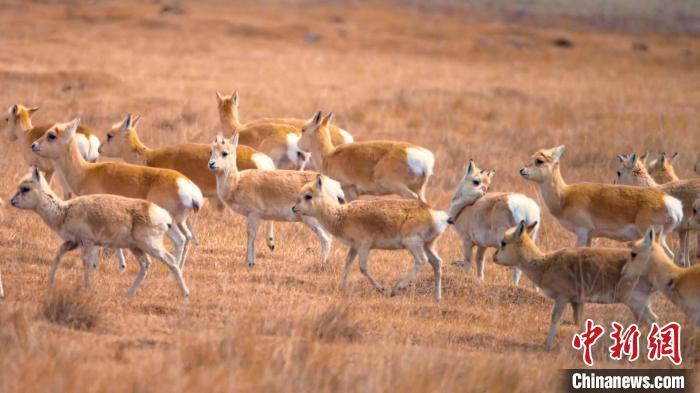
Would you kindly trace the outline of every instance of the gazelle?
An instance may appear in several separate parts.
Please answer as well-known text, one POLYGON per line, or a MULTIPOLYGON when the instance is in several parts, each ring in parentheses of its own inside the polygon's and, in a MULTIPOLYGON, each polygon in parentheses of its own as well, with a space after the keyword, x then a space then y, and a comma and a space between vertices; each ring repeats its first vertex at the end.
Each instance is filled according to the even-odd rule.
MULTIPOLYGON (((465 274, 469 272, 472 262, 473 246, 477 247, 476 255, 477 273, 479 279, 484 279, 484 259, 486 250, 491 247, 498 247, 501 238, 506 230, 513 227, 523 220, 527 226, 534 225, 534 229, 531 234, 533 241, 536 240, 540 219, 540 209, 536 202, 521 193, 487 193, 482 197, 476 200, 471 197, 469 191, 475 187, 481 187, 487 191, 495 172, 480 170, 470 159, 464 175, 458 186, 448 211, 449 223, 453 225, 463 243, 464 261, 454 261, 454 265, 463 265, 465 274)), ((517 266, 512 273, 512 281, 514 285, 518 285, 521 273, 517 266)))
POLYGON ((577 237, 577 246, 590 246, 592 238, 603 237, 621 241, 635 240, 647 227, 653 227, 658 231, 661 244, 669 255, 674 255, 666 243, 667 234, 673 231, 683 218, 683 210, 681 201, 659 190, 631 186, 590 183, 567 184, 560 173, 560 159, 566 148, 562 145, 556 148, 539 150, 532 157, 533 162, 520 170, 520 175, 527 180, 538 183, 541 196, 549 211, 564 228, 574 233, 577 237))
MULTIPOLYGON (((105 139, 100 148, 100 154, 109 157, 118 157, 131 164, 142 165, 152 167, 173 169, 181 173, 194 182, 200 189, 205 197, 214 199, 219 204, 216 183, 216 177, 207 167, 210 154, 210 145, 192 143, 172 145, 167 147, 152 149, 146 146, 140 139, 137 132, 137 127, 140 117, 133 117, 129 114, 122 122, 114 124, 107 133, 105 139)), ((240 145, 237 148, 237 167, 242 170, 249 169, 271 170, 275 169, 274 164, 268 156, 248 146, 240 145)), ((275 247, 273 225, 271 221, 268 226, 267 245, 272 251, 275 247)))
MULTIPOLYGON (((688 226, 688 221, 691 217, 693 203, 700 197, 700 179, 675 180, 662 184, 658 184, 652 177, 647 170, 644 164, 637 158, 636 154, 631 154, 630 156, 618 155, 620 165, 616 172, 615 184, 624 184, 657 189, 666 193, 676 198, 682 202, 683 206, 684 219, 677 229, 680 237, 681 263, 688 267, 692 262, 690 250, 691 243, 695 241, 695 232, 690 230, 688 226)), ((663 155, 657 160, 665 160, 663 155)))
POLYGON ((239 134, 240 144, 249 146, 268 155, 273 161, 277 169, 297 169, 306 163, 306 155, 298 148, 299 132, 298 128, 290 124, 278 122, 263 122, 249 126, 241 124, 238 120, 237 93, 235 93, 230 97, 223 97, 217 91, 217 107, 223 129, 233 134, 239 134))
MULTIPOLYGON (((29 108, 15 103, 8 111, 5 117, 6 134, 9 141, 13 142, 21 138, 23 158, 28 166, 37 167, 45 174, 46 179, 50 182, 54 172, 54 170, 51 160, 40 157, 34 154, 31 149, 32 143, 43 135, 52 125, 33 126, 31 118, 40 108, 39 106, 29 108)), ((98 151, 100 144, 99 139, 89 130, 85 127, 79 126, 76 133, 76 139, 79 150, 84 159, 91 162, 95 162, 99 155, 98 151)), ((64 196, 69 196, 66 190, 67 186, 63 179, 59 179, 64 191, 64 196)))
POLYGON ((432 176, 435 160, 431 150, 409 143, 390 141, 353 142, 336 147, 332 144, 329 133, 329 127, 333 116, 331 112, 323 118, 319 111, 302 129, 302 136, 299 142, 300 148, 320 160, 320 172, 340 182, 349 200, 357 199, 361 194, 379 195, 394 194, 426 202, 425 192, 428 180, 432 176))
MULTIPOLYGON (((246 265, 252 267, 255 263, 255 241, 260 220, 263 219, 275 221, 294 222, 302 221, 318 236, 321 242, 321 263, 325 262, 329 256, 332 238, 319 224, 316 220, 306 217, 302 218, 294 214, 291 209, 302 186, 314 178, 316 173, 287 170, 258 170, 254 169, 239 171, 236 165, 237 159, 238 134, 234 134, 230 142, 219 135, 211 145, 210 150, 209 169, 215 173, 217 184, 217 193, 222 202, 233 211, 246 217, 247 221, 247 244, 246 265)), ((334 199, 343 198, 340 186, 336 184, 333 194, 334 199)))
POLYGON ((577 326, 581 323, 585 303, 600 303, 604 304, 623 303, 627 305, 638 320, 650 323, 656 320, 656 316, 650 308, 649 297, 656 290, 647 280, 622 279, 622 271, 630 252, 624 248, 566 248, 544 254, 532 240, 531 233, 535 230, 536 224, 527 226, 522 221, 518 226, 507 230, 494 257, 494 261, 501 265, 520 268, 530 280, 555 302, 545 345, 547 350, 551 349, 559 320, 567 304, 571 304, 574 314, 574 319, 577 326))
MULTIPOLYGON (((441 298, 441 268, 442 262, 435 249, 436 242, 447 226, 447 216, 445 212, 433 210, 422 202, 415 200, 393 200, 387 199, 357 200, 343 205, 324 191, 329 185, 329 178, 318 175, 315 180, 304 186, 292 210, 304 217, 312 217, 318 220, 325 229, 349 247, 340 288, 344 288, 353 261, 359 256, 360 271, 379 292, 383 293, 384 289, 368 271, 368 257, 372 249, 392 250, 397 249, 407 249, 413 254, 415 262, 412 271, 394 286, 391 295, 396 295, 407 286, 427 260, 433 268, 435 284, 434 297, 438 302, 441 298)), ((475 189, 474 199, 483 194, 483 189, 475 189)))
POLYGON ((171 271, 175 277, 185 298, 189 298, 189 293, 175 258, 167 252, 163 244, 163 236, 174 224, 168 212, 151 202, 112 195, 93 195, 77 197, 67 201, 63 201, 55 195, 38 170, 34 168, 31 173, 20 182, 17 192, 10 202, 16 208, 34 210, 50 228, 62 238, 63 242, 57 253, 49 275, 49 283, 54 284, 56 271, 64 254, 80 246, 84 269, 84 279, 86 288, 91 286, 90 271, 96 267, 100 247, 119 248, 129 248, 140 263, 140 270, 128 293, 130 297, 135 294, 145 276, 150 264, 149 255, 161 260, 171 271))
POLYGON ((79 121, 78 117, 68 127, 56 126, 49 128, 45 134, 32 144, 32 150, 39 156, 51 159, 55 167, 65 179, 71 191, 77 195, 102 194, 111 194, 148 200, 159 205, 169 212, 173 219, 173 225, 166 233, 175 245, 175 255, 180 268, 184 266, 188 242, 193 238, 188 218, 203 205, 203 197, 198 187, 190 180, 178 172, 170 169, 154 168, 114 162, 98 163, 87 163, 80 154, 74 137, 79 121))
POLYGON ((633 243, 628 251, 628 261, 623 270, 624 275, 631 278, 640 277, 650 281, 658 290, 688 316, 694 325, 700 325, 700 265, 685 268, 675 265, 660 246, 655 241, 655 232, 650 228, 645 234, 643 238, 633 243))

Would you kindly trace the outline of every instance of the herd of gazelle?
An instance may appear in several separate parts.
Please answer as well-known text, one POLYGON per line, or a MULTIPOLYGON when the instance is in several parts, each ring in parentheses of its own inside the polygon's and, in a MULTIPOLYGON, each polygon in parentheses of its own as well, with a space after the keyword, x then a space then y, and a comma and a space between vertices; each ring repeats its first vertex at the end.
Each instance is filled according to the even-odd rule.
MULTIPOLYGON (((434 268, 434 299, 441 300, 441 261, 435 244, 450 223, 463 242, 464 260, 454 262, 469 271, 475 246, 478 278, 483 279, 485 250, 495 247, 494 263, 513 268, 513 283, 517 285, 522 272, 555 303, 545 347, 552 347, 557 324, 567 304, 572 306, 575 322, 580 324, 585 303, 625 303, 638 320, 649 323, 657 319, 649 304, 650 295, 659 290, 695 322, 700 325, 700 267, 691 267, 693 234, 700 229, 700 178, 680 180, 671 166, 677 156, 655 158, 621 155, 614 184, 590 183, 566 184, 559 169, 564 146, 537 151, 529 164, 519 170, 522 177, 538 184, 543 203, 562 226, 577 236, 576 246, 546 253, 535 244, 541 220, 539 204, 522 194, 487 192, 496 171, 479 169, 470 159, 447 212, 432 209, 426 201, 426 188, 436 163, 431 151, 421 146, 397 141, 355 141, 349 133, 333 124, 333 115, 319 112, 307 120, 291 118, 265 118, 241 124, 237 91, 228 97, 217 92, 216 97, 222 130, 231 136, 218 135, 211 145, 189 143, 151 149, 138 139, 138 117, 129 116, 111 127, 102 141, 76 120, 34 127, 31 118, 39 107, 11 106, 4 121, 9 141, 21 140, 24 159, 32 169, 21 181, 11 203, 16 208, 33 210, 63 239, 50 270, 49 283, 53 283, 63 254, 80 247, 86 286, 90 286, 90 271, 96 267, 100 248, 116 248, 121 271, 126 267, 122 249, 129 249, 141 267, 127 295, 133 296, 147 273, 151 256, 163 262, 173 273, 185 298, 190 296, 182 273, 189 244, 199 244, 191 222, 208 197, 215 206, 228 208, 247 218, 247 266, 255 265, 255 240, 261 220, 269 221, 266 241, 269 249, 275 249, 273 221, 303 222, 320 238, 320 262, 328 260, 333 236, 349 248, 340 285, 345 286, 353 260, 359 259, 360 271, 380 293, 386 290, 369 272, 368 259, 372 249, 406 249, 414 256, 414 268, 390 290, 391 296, 403 291, 427 261, 434 268), (590 243, 597 237, 629 242, 630 246, 619 248, 593 248, 590 243), (666 237, 676 230, 681 243, 677 265, 666 237), (63 188, 63 199, 55 194, 49 185, 54 173, 63 188), (100 155, 121 158, 126 162, 96 162, 100 155), (163 244, 166 236, 173 242, 174 254, 169 253, 163 244), (363 195, 378 196, 395 194, 404 198, 359 198, 363 195)), ((700 157, 694 169, 700 175, 700 157)), ((5 296, 0 278, 0 297, 5 296)))

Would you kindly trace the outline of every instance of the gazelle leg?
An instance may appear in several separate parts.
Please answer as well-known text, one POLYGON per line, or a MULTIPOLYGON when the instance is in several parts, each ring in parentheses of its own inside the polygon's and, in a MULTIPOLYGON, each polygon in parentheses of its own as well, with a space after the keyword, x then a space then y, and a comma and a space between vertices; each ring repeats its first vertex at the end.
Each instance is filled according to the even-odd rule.
POLYGON ((183 249, 181 259, 179 264, 180 270, 183 270, 186 261, 190 243, 194 243, 194 235, 191 233, 186 220, 177 224, 179 231, 184 235, 186 240, 183 249))
POLYGON ((266 241, 268 248, 272 251, 274 251, 275 247, 274 228, 274 221, 270 220, 269 222, 268 220, 268 229, 267 234, 266 241))
POLYGON ((453 262, 453 265, 459 266, 463 266, 464 272, 467 275, 471 267, 472 257, 473 250, 474 244, 471 240, 471 238, 462 238, 463 248, 463 252, 464 260, 460 261, 458 260, 453 262))
POLYGON ((571 304, 573 315, 575 325, 580 326, 581 326, 584 307, 584 303, 580 302, 573 302, 572 300, 571 304))
POLYGON ((195 234, 192 221, 193 221, 191 214, 190 216, 188 216, 185 222, 186 227, 187 231, 185 234, 191 241, 194 245, 199 245, 199 240, 195 234))
POLYGON ((254 213, 250 213, 247 217, 247 248, 246 265, 249 267, 253 267, 255 264, 255 242, 258 229, 260 221, 260 216, 254 213))
POLYGON ((418 245, 413 244, 408 247, 414 257, 414 265, 411 271, 401 280, 396 284, 392 291, 391 295, 394 296, 396 295, 406 287, 419 271, 423 264, 427 260, 427 256, 424 249, 422 244, 418 245))
POLYGON ((119 270, 121 273, 125 272, 126 268, 126 259, 124 253, 122 249, 116 249, 115 252, 118 262, 118 266, 119 270))
POLYGON ((350 248, 347 255, 342 278, 340 283, 339 288, 342 289, 345 287, 348 277, 350 268, 357 255, 357 251, 353 248, 350 248))
POLYGON ((368 259, 370 252, 369 248, 358 249, 358 254, 361 273, 366 276, 366 277, 375 288, 381 293, 385 290, 376 280, 371 274, 368 269, 368 259))
POLYGON ((97 267, 97 261, 99 254, 100 248, 92 244, 83 243, 81 246, 81 257, 83 261, 84 269, 84 280, 85 288, 91 288, 91 271, 97 267))
POLYGON ((55 281, 55 275, 58 267, 61 261, 62 256, 66 253, 75 249, 78 247, 78 243, 74 242, 67 241, 67 242, 62 243, 58 250, 49 274, 49 284, 53 284, 55 281))
POLYGON ((425 249, 429 262, 433 268, 434 272, 435 288, 434 293, 434 297, 437 302, 441 299, 441 269, 442 261, 435 250, 430 246, 426 246, 425 249))
POLYGON ((147 246, 143 251, 164 263, 171 271, 175 277, 185 299, 188 299, 190 295, 181 271, 174 256, 166 251, 162 244, 152 244, 147 246))
POLYGON ((559 319, 560 319, 567 304, 566 299, 561 298, 557 298, 552 312, 551 321, 545 345, 547 351, 551 350, 559 319))
POLYGON ((132 254, 136 257, 139 263, 140 267, 138 274, 127 294, 128 297, 133 297, 140 286, 141 282, 145 277, 148 270, 150 266, 150 260, 147 254, 143 251, 139 249, 131 249, 132 254))
POLYGON ((484 279, 484 265, 485 253, 486 249, 485 247, 477 246, 476 257, 477 270, 477 274, 479 279, 482 280, 484 279))
POLYGON ((320 255, 322 264, 326 262, 329 256, 331 248, 332 240, 332 236, 326 231, 322 227, 318 221, 314 219, 304 217, 303 222, 309 226, 314 233, 318 236, 321 242, 321 250, 320 255))

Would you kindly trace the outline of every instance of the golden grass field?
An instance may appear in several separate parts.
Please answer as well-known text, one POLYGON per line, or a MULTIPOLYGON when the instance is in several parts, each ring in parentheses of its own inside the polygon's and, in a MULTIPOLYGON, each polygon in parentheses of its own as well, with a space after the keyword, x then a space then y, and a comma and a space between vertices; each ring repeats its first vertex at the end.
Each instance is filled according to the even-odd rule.
MULTIPOLYGON (((491 190, 523 192, 539 201, 535 186, 519 177, 517 171, 538 148, 567 144, 561 167, 566 181, 612 181, 619 153, 654 151, 681 152, 676 172, 682 177, 693 177, 692 164, 700 148, 700 40, 696 36, 640 30, 616 33, 574 24, 569 28, 500 22, 409 6, 331 2, 305 6, 289 3, 270 5, 216 3, 184 4, 184 13, 161 13, 158 3, 0 3, 0 103, 4 109, 15 103, 43 106, 34 118, 34 124, 67 121, 81 112, 83 123, 101 136, 128 112, 143 115, 138 131, 147 145, 160 146, 190 141, 209 142, 220 129, 214 91, 240 91, 242 121, 277 116, 309 117, 317 110, 334 111, 338 123, 360 140, 389 139, 410 141, 431 149, 438 159, 427 197, 433 206, 446 209, 468 158, 474 158, 480 167, 497 169, 491 190), (551 44, 558 37, 570 38, 574 47, 562 48, 551 44), (646 43, 648 51, 632 51, 633 43, 646 43)), ((584 365, 569 343, 577 329, 567 308, 551 353, 543 350, 552 305, 524 277, 519 288, 510 285, 510 272, 488 260, 484 282, 450 264, 462 255, 461 242, 450 228, 437 246, 443 261, 443 300, 437 304, 432 297, 432 271, 427 265, 404 294, 390 299, 377 293, 355 267, 346 290, 337 290, 346 249, 336 242, 328 265, 319 265, 317 237, 301 225, 278 224, 276 251, 270 252, 258 236, 257 265, 251 270, 244 265, 245 229, 242 217, 205 207, 195 222, 201 244, 191 249, 185 276, 193 298, 184 304, 173 278, 161 264, 155 263, 135 299, 124 296, 138 268, 131 256, 126 274, 120 274, 111 252, 102 256, 92 290, 82 290, 82 267, 77 252, 66 257, 53 290, 47 284, 49 265, 60 241, 34 213, 5 207, 0 232, 0 266, 7 296, 0 303, 0 391, 162 392, 197 391, 335 392, 520 391, 558 391, 559 369, 584 365)), ((368 267, 381 282, 392 285, 414 265, 409 252, 373 252, 368 267)), ((0 196, 7 202, 26 170, 18 145, 2 140, 0 196)), ((574 244, 574 237, 560 227, 544 209, 539 245, 547 251, 574 244)), ((587 305, 585 315, 608 327, 611 321, 635 322, 625 306, 587 305)), ((595 347, 597 367, 668 367, 670 362, 612 362, 606 359, 607 338, 595 347)), ((663 323, 685 318, 658 294, 652 305, 663 323)), ((698 353, 688 333, 684 336, 684 366, 692 368, 698 353)))

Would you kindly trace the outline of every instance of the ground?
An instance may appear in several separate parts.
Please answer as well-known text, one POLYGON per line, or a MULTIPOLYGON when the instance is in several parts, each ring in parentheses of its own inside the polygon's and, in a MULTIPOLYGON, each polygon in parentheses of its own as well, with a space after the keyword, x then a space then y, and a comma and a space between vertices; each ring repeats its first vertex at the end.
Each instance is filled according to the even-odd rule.
MULTIPOLYGON (((518 177, 518 170, 537 149, 566 144, 561 168, 566 181, 611 182, 620 152, 680 152, 677 174, 689 178, 700 143, 700 41, 695 35, 643 24, 627 30, 568 20, 554 24, 468 15, 463 8, 421 7, 413 2, 363 5, 341 2, 258 4, 207 3, 165 7, 156 3, 72 2, 68 4, 11 2, 0 5, 0 104, 7 109, 13 104, 41 105, 34 124, 67 121, 80 113, 84 123, 103 138, 110 125, 129 113, 142 115, 139 132, 146 145, 161 146, 191 141, 209 142, 219 130, 215 93, 239 91, 243 121, 272 116, 309 117, 317 110, 334 111, 338 123, 360 140, 404 140, 429 148, 436 156, 435 174, 429 182, 428 201, 436 208, 445 209, 470 157, 482 168, 496 169, 492 190, 523 192, 542 204, 534 185, 518 177)), ((194 225, 202 244, 192 249, 184 274, 193 297, 185 303, 166 268, 155 263, 135 299, 124 296, 138 268, 132 257, 126 273, 120 274, 111 253, 102 256, 92 291, 79 290, 83 272, 76 253, 70 255, 59 271, 56 289, 47 286, 48 268, 60 241, 34 213, 4 207, 0 237, 0 266, 7 296, 0 305, 0 391, 308 391, 510 391, 557 390, 560 368, 582 367, 581 355, 570 348, 575 331, 570 310, 565 313, 552 352, 543 348, 552 305, 524 278, 518 288, 510 284, 510 271, 488 260, 484 282, 450 264, 462 256, 461 242, 450 228, 437 246, 444 263, 443 301, 432 299, 432 270, 426 266, 406 292, 394 298, 382 297, 354 267, 347 289, 337 290, 346 249, 336 241, 328 264, 318 263, 318 240, 305 228, 290 224, 277 225, 277 250, 269 251, 259 235, 255 268, 244 265, 245 231, 242 217, 205 206, 194 225)), ((391 286, 413 266, 407 251, 372 253, 369 268, 381 283, 391 286)), ((26 170, 18 143, 2 143, 0 194, 7 202, 26 170)), ((539 244, 545 251, 573 245, 575 240, 544 209, 539 244)), ((610 322, 634 323, 631 313, 622 305, 587 305, 585 315, 609 327, 610 322)), ((607 339, 595 349, 596 366, 668 367, 669 362, 612 362, 606 359, 607 339)), ((685 319, 668 301, 657 295, 652 303, 662 322, 685 319)), ((694 343, 684 336, 684 366, 694 366, 694 343)))

